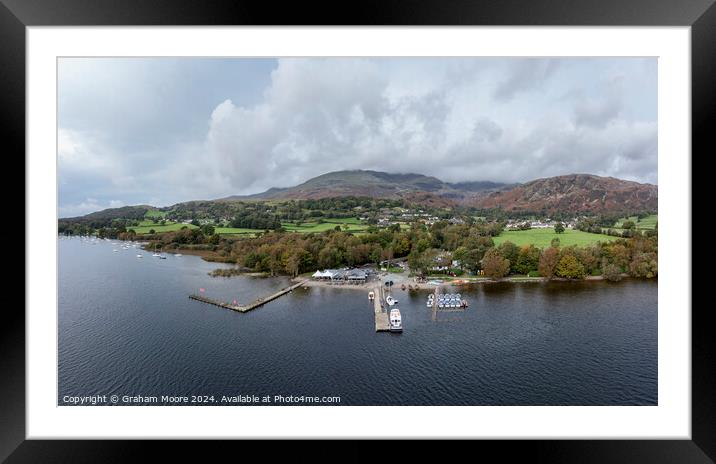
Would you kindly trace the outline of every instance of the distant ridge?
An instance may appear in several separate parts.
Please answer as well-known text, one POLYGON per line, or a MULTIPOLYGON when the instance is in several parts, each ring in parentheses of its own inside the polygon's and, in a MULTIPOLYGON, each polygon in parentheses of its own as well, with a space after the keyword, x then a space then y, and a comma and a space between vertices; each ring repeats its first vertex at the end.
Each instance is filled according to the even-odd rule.
POLYGON ((452 184, 444 182, 434 177, 411 173, 397 174, 367 170, 347 170, 331 172, 315 177, 297 186, 286 188, 273 188, 258 194, 243 196, 233 196, 221 199, 225 201, 248 199, 312 199, 345 196, 356 196, 382 198, 402 198, 406 195, 417 193, 428 193, 449 198, 464 198, 466 193, 498 189, 506 184, 491 182, 465 182, 452 184))
POLYGON ((347 170, 325 173, 293 187, 283 188, 273 188, 258 194, 223 198, 218 201, 313 199, 347 196, 402 199, 439 206, 461 205, 487 209, 501 209, 507 211, 561 212, 572 213, 601 213, 615 211, 656 211, 658 207, 658 186, 587 174, 572 174, 540 179, 521 184, 508 184, 486 181, 448 183, 431 176, 411 173, 396 174, 367 170, 347 170))
MULTIPOLYGON (((508 184, 486 181, 448 183, 434 177, 411 173, 397 174, 367 170, 348 170, 325 173, 293 187, 270 189, 258 194, 228 197, 216 200, 185 202, 162 209, 167 210, 180 206, 186 207, 196 203, 207 204, 215 202, 316 199, 347 196, 397 199, 432 207, 444 207, 465 206, 483 209, 496 209, 512 212, 591 214, 626 212, 656 212, 658 208, 658 187, 655 185, 587 174, 572 174, 539 179, 520 184, 508 184)), ((85 220, 126 217, 141 218, 153 206, 140 205, 108 209, 83 216, 85 220)))

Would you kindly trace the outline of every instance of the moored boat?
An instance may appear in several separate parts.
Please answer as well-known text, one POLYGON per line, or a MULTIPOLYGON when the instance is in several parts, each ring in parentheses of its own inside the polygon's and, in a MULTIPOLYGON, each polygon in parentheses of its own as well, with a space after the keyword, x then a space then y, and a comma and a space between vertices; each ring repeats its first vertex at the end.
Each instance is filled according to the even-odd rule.
POLYGON ((375 296, 374 292, 372 291, 370 291, 368 295, 369 300, 372 301, 374 300, 375 296))
POLYGON ((398 308, 391 308, 389 315, 389 332, 402 332, 403 328, 402 323, 402 319, 401 314, 398 308))
POLYGON ((399 302, 391 296, 387 296, 389 297, 386 297, 386 302, 389 306, 393 306, 397 304, 399 302))

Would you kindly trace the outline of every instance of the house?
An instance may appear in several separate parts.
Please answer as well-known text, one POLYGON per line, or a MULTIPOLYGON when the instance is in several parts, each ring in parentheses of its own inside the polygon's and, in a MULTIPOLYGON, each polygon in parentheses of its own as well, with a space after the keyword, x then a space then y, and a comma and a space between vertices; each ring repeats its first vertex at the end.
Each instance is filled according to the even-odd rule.
POLYGON ((347 281, 352 284, 362 284, 366 282, 367 278, 367 273, 362 270, 355 269, 353 270, 347 271, 346 276, 347 281))

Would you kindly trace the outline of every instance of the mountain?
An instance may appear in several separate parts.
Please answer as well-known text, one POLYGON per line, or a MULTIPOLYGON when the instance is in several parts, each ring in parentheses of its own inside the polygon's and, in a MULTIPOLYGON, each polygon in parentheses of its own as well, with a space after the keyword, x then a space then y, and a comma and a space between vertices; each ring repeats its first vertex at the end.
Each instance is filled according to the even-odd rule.
POLYGON ((656 211, 658 207, 658 186, 650 184, 645 184, 608 177, 585 174, 573 174, 534 180, 523 184, 506 184, 486 181, 474 182, 446 183, 434 177, 417 174, 395 174, 365 170, 331 172, 311 179, 297 186, 286 188, 273 188, 258 194, 246 196, 231 196, 220 201, 226 201, 254 199, 259 200, 314 199, 347 196, 365 196, 377 198, 403 199, 432 206, 469 206, 485 209, 501 209, 507 211, 586 213, 597 213, 631 211, 656 211))
POLYGON ((515 186, 509 189, 491 192, 476 196, 469 202, 471 206, 482 208, 498 208, 507 211, 531 211, 584 213, 600 213, 618 211, 656 211, 658 207, 658 186, 650 184, 645 184, 613 178, 584 174, 572 174, 536 180, 515 186))
POLYGON ((331 197, 350 196, 382 198, 406 198, 414 194, 429 194, 445 198, 462 199, 468 194, 498 188, 505 184, 490 182, 467 182, 454 184, 446 183, 434 177, 417 174, 394 174, 376 171, 364 170, 349 170, 332 172, 318 176, 296 186, 288 188, 272 188, 262 193, 245 196, 233 196, 221 199, 225 201, 252 199, 260 200, 279 199, 315 199, 331 197))
MULTIPOLYGON (((434 177, 417 174, 394 174, 376 171, 360 170, 330 172, 311 179, 294 187, 282 188, 273 188, 259 194, 227 197, 218 200, 186 202, 161 209, 166 210, 194 210, 198 208, 208 208, 228 214, 231 201, 311 199, 352 196, 405 200, 410 203, 438 208, 464 206, 482 209, 499 209, 509 212, 530 212, 548 214, 561 213, 572 214, 585 213, 589 214, 654 212, 658 211, 658 186, 587 174, 575 174, 539 179, 520 184, 505 184, 487 181, 448 183, 434 177)), ((88 221, 99 221, 117 218, 143 218, 146 212, 154 207, 145 205, 109 209, 89 214, 80 218, 67 218, 88 221)))

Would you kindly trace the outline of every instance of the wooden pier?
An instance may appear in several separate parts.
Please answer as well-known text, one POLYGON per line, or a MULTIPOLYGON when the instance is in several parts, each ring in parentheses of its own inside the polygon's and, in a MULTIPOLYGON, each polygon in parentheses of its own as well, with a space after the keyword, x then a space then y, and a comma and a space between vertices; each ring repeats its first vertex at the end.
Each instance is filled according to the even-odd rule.
POLYGON ((282 296, 292 291, 305 283, 305 279, 300 282, 283 289, 275 293, 263 298, 258 298, 252 302, 246 305, 236 305, 226 302, 206 297, 206 296, 194 294, 189 295, 189 298, 198 301, 239 312, 248 312, 282 296))
POLYGON ((375 327, 376 332, 389 331, 389 317, 387 312, 383 304, 384 295, 383 294, 383 288, 379 285, 373 290, 375 295, 374 300, 373 299, 374 305, 375 327))

